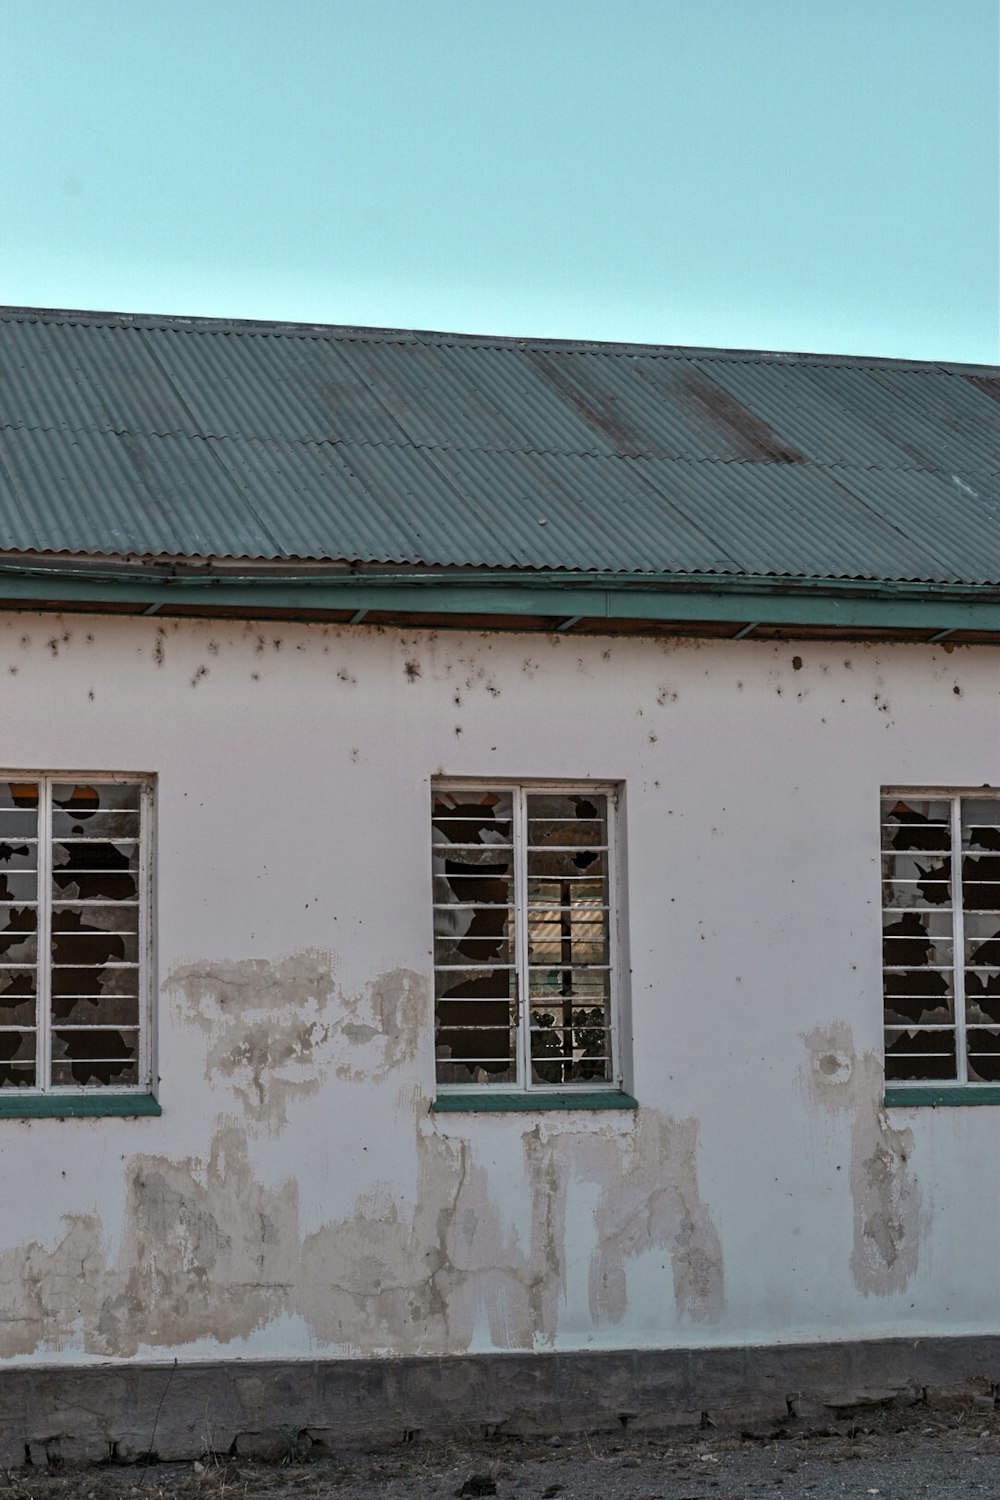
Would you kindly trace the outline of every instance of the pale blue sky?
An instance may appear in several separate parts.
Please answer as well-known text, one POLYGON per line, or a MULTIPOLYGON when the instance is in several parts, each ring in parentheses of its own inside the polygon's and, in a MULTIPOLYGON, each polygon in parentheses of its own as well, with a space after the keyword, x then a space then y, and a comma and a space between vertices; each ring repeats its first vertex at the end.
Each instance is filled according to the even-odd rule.
POLYGON ((821 350, 977 361, 1000 360, 998 0, 0 0, 0 300, 4 303, 315 321, 688 344, 821 350))

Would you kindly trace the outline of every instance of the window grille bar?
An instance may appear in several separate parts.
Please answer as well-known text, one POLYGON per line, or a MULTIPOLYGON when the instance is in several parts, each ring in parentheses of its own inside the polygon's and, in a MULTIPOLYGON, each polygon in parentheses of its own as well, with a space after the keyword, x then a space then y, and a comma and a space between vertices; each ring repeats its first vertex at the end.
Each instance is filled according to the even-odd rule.
POLYGON ((121 1033, 136 1032, 140 1029, 138 1022, 113 1023, 93 1021, 77 1022, 53 1020, 53 1032, 81 1031, 89 1032, 110 1031, 121 1033))
POLYGON ((955 1041, 958 1083, 968 1082, 968 1064, 965 1004, 965 960, 962 859, 962 798, 956 795, 952 800, 951 813, 951 834, 952 850, 951 863, 953 926, 954 1010, 956 1029, 955 1041))
POLYGON ((50 838, 52 794, 51 782, 46 781, 39 785, 38 814, 39 818, 38 869, 38 949, 36 991, 38 1008, 37 1027, 36 1086, 44 1091, 51 1085, 51 947, 50 870, 52 847, 50 838))
MULTIPOLYGON (((137 834, 117 835, 96 831, 84 835, 52 834, 51 842, 55 846, 78 844, 87 844, 92 845, 96 843, 106 844, 115 847, 118 851, 123 846, 137 846, 141 840, 137 834)), ((62 868, 57 866, 56 871, 62 868)))
POLYGON ((527 909, 528 876, 527 823, 526 795, 523 788, 517 788, 514 793, 513 811, 514 819, 515 939, 516 970, 516 995, 518 1023, 516 1037, 518 1078, 523 1081, 531 1079, 530 1038, 526 1021, 528 990, 528 961, 529 935, 527 909))

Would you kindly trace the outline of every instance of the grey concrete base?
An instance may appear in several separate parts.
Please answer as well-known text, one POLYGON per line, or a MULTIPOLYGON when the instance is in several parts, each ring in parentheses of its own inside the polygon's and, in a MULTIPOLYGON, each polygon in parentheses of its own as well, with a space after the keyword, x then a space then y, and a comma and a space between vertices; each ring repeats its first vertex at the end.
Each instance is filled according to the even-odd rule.
POLYGON ((302 1362, 225 1362, 169 1365, 107 1364, 79 1367, 10 1367, 0 1371, 0 1465, 74 1460, 134 1459, 153 1452, 164 1462, 230 1451, 270 1458, 297 1457, 361 1445, 382 1446, 412 1439, 593 1431, 621 1428, 653 1430, 700 1421, 705 1413, 716 1426, 834 1416, 859 1405, 893 1400, 992 1405, 1000 1375, 1000 1336, 687 1350, 495 1355, 302 1362))

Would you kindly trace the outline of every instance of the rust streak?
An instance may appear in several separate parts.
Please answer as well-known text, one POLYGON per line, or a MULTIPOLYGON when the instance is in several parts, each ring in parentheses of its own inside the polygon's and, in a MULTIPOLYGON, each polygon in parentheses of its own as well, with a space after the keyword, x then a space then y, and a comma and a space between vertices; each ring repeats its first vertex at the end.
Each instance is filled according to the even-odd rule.
POLYGON ((528 358, 537 371, 573 406, 583 419, 609 442, 619 456, 629 457, 650 456, 664 456, 649 435, 642 436, 628 423, 622 419, 613 396, 605 398, 588 394, 570 379, 566 370, 543 351, 528 351, 528 358))
POLYGON ((968 382, 996 402, 1000 403, 1000 378, 992 376, 970 376, 965 377, 968 382))
POLYGON ((683 387, 693 406, 739 449, 742 457, 749 459, 763 459, 780 463, 805 464, 808 460, 803 453, 780 437, 763 418, 749 410, 734 396, 698 373, 690 371, 683 376, 683 387))

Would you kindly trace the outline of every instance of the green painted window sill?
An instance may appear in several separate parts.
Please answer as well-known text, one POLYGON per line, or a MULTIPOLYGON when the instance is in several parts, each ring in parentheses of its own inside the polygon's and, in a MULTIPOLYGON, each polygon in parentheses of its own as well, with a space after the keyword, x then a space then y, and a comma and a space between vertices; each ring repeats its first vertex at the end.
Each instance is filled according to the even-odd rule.
POLYGON ((623 1091, 597 1090, 575 1092, 527 1092, 511 1093, 482 1089, 438 1095, 433 1106, 433 1112, 503 1112, 549 1110, 592 1110, 621 1109, 634 1110, 638 1108, 637 1100, 623 1091))
POLYGON ((1000 1085, 968 1084, 951 1084, 930 1086, 886 1086, 885 1091, 885 1106, 958 1106, 1000 1104, 1000 1085))
POLYGON ((159 1116, 162 1112, 161 1106, 153 1096, 148 1094, 127 1094, 97 1093, 81 1095, 37 1094, 9 1092, 0 1092, 0 1118, 85 1117, 114 1117, 159 1116))

